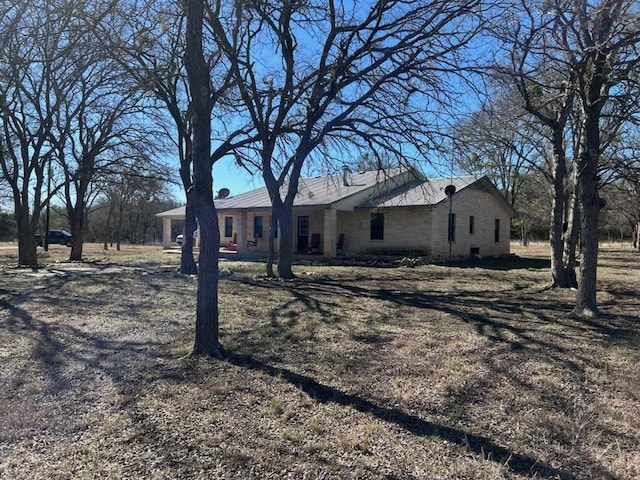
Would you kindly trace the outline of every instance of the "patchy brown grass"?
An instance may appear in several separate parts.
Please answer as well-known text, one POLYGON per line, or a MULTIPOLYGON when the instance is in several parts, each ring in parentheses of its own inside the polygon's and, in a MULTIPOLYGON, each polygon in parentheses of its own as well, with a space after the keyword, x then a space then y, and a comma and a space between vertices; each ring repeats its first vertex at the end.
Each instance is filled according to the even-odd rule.
POLYGON ((539 291, 549 278, 545 246, 518 250, 515 258, 409 268, 297 265, 298 281, 282 282, 263 279, 263 264, 225 260, 223 266, 234 273, 220 282, 221 338, 228 356, 226 361, 190 358, 195 306, 196 279, 175 274, 179 256, 162 253, 158 247, 123 247, 123 252, 103 252, 99 246, 87 247, 85 264, 66 264, 67 248, 54 246, 42 260, 49 268, 36 271, 15 268, 15 251, 5 245, 0 255, 0 478, 109 479, 271 478, 348 479, 515 479, 519 478, 640 479, 640 394, 639 255, 628 248, 603 246, 599 276, 601 318, 584 322, 570 315, 575 291, 539 291))

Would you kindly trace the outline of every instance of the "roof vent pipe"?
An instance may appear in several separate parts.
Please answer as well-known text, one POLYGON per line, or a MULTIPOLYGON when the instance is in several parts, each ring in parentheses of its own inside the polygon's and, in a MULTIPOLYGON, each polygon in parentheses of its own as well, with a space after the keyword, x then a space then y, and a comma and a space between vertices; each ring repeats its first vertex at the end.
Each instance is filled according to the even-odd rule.
POLYGON ((349 176, 349 175, 351 172, 348 166, 344 165, 343 168, 343 186, 345 186, 345 187, 350 185, 349 176))

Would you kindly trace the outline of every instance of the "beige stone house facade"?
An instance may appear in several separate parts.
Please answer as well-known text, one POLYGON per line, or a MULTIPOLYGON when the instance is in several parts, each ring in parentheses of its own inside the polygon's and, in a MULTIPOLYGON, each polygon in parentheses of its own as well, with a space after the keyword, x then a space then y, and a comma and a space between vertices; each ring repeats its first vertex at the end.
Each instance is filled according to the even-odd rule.
MULTIPOLYGON (((350 172, 345 170, 344 174, 301 179, 293 210, 294 222, 294 248, 297 253, 321 254, 328 258, 339 254, 352 255, 424 255, 436 258, 461 258, 473 255, 496 256, 509 254, 510 221, 517 214, 487 177, 458 177, 450 179, 426 179, 411 171, 374 171, 350 172), (342 236, 342 245, 337 245, 342 236)), ((230 248, 238 252, 251 251, 266 252, 271 208, 267 189, 263 188, 215 201, 218 214, 222 248, 230 248)), ((164 246, 169 248, 171 241, 171 219, 184 219, 184 206, 157 215, 164 220, 164 246)))

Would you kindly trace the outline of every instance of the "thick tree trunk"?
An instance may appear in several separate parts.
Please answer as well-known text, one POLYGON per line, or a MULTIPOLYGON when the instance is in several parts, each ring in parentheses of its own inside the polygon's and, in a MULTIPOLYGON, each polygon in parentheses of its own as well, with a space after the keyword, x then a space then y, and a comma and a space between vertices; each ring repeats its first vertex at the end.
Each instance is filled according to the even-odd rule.
POLYGON ((201 195, 194 201, 200 221, 200 233, 201 243, 199 260, 197 296, 196 328, 193 354, 202 354, 220 358, 222 354, 219 342, 218 293, 218 284, 219 278, 218 269, 220 234, 217 219, 217 215, 213 201, 213 197, 209 198, 205 195, 201 195))
POLYGON ((597 193, 597 178, 594 171, 590 176, 581 178, 580 187, 582 244, 581 249, 580 278, 576 301, 575 313, 583 317, 590 318, 598 316, 596 293, 597 264, 598 254, 598 218, 600 207, 600 199, 597 193))
POLYGON ((580 206, 581 252, 580 277, 574 313, 582 317, 591 318, 598 316, 596 290, 598 247, 598 219, 601 206, 601 200, 598 194, 598 172, 600 139, 599 134, 599 112, 595 109, 590 108, 584 110, 584 132, 581 140, 582 144, 578 167, 578 187, 580 206))
POLYGON ((294 233, 292 209, 278 200, 274 202, 273 207, 274 214, 277 216, 280 229, 279 246, 278 277, 285 279, 291 279, 296 277, 292 269, 293 255, 293 249, 294 245, 293 238, 294 233))
POLYGON ((82 213, 75 214, 69 218, 72 239, 72 243, 70 255, 70 261, 82 261, 83 245, 83 236, 84 224, 83 220, 84 216, 82 213))
POLYGON ((82 261, 84 224, 85 219, 86 203, 87 193, 92 176, 90 172, 95 172, 95 157, 87 156, 79 160, 81 173, 78 176, 77 183, 68 182, 65 187, 65 197, 67 208, 67 213, 72 241, 71 249, 69 261, 82 261), (71 186, 75 185, 75 194, 72 194, 71 186))
POLYGON ((268 240, 268 254, 266 266, 266 272, 268 277, 275 277, 273 266, 276 258, 275 251, 275 244, 276 232, 278 228, 278 219, 274 212, 272 207, 269 233, 268 240))
POLYGON ((206 355, 221 358, 222 351, 219 341, 218 283, 219 231, 216 211, 213 199, 213 186, 211 153, 211 113, 212 107, 210 74, 203 52, 202 43, 204 0, 184 0, 184 7, 187 15, 185 62, 192 99, 191 104, 193 131, 193 149, 192 153, 193 171, 193 185, 188 190, 189 199, 193 204, 200 226, 201 243, 198 280, 195 340, 193 350, 193 355, 206 355))
POLYGON ((561 131, 554 140, 554 163, 552 201, 552 208, 550 230, 551 266, 552 281, 554 286, 564 288, 568 287, 566 280, 563 258, 563 235, 565 218, 566 196, 565 189, 566 169, 566 165, 562 143, 561 131))
POLYGON ((34 267, 38 265, 35 234, 35 230, 27 208, 16 206, 16 216, 18 235, 18 266, 29 266, 34 267))
MULTIPOLYGON (((601 112, 607 99, 609 86, 606 80, 610 67, 610 54, 597 48, 593 53, 593 57, 587 61, 581 78, 583 127, 580 142, 580 153, 578 163, 578 187, 581 212, 581 250, 580 279, 574 313, 583 317, 593 318, 598 315, 596 292, 598 249, 598 223, 600 210, 604 204, 598 194, 598 169, 601 152, 600 127, 601 112)), ((609 28, 611 24, 605 21, 601 24, 603 29, 609 28)), ((604 18, 609 20, 605 11, 604 18)))

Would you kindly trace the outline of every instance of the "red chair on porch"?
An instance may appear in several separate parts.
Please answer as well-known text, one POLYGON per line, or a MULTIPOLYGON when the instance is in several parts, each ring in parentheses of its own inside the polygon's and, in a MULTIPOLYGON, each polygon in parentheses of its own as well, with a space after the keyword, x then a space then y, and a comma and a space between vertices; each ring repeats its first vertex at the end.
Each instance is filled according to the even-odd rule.
POLYGON ((342 253, 340 254, 344 255, 344 248, 345 234, 341 233, 338 238, 338 242, 336 244, 336 254, 342 253))
POLYGON ((237 233, 234 233, 233 240, 229 242, 227 249, 234 251, 237 251, 237 233))
POLYGON ((310 242, 308 248, 307 253, 311 253, 315 251, 320 251, 320 233, 312 233, 310 242))

